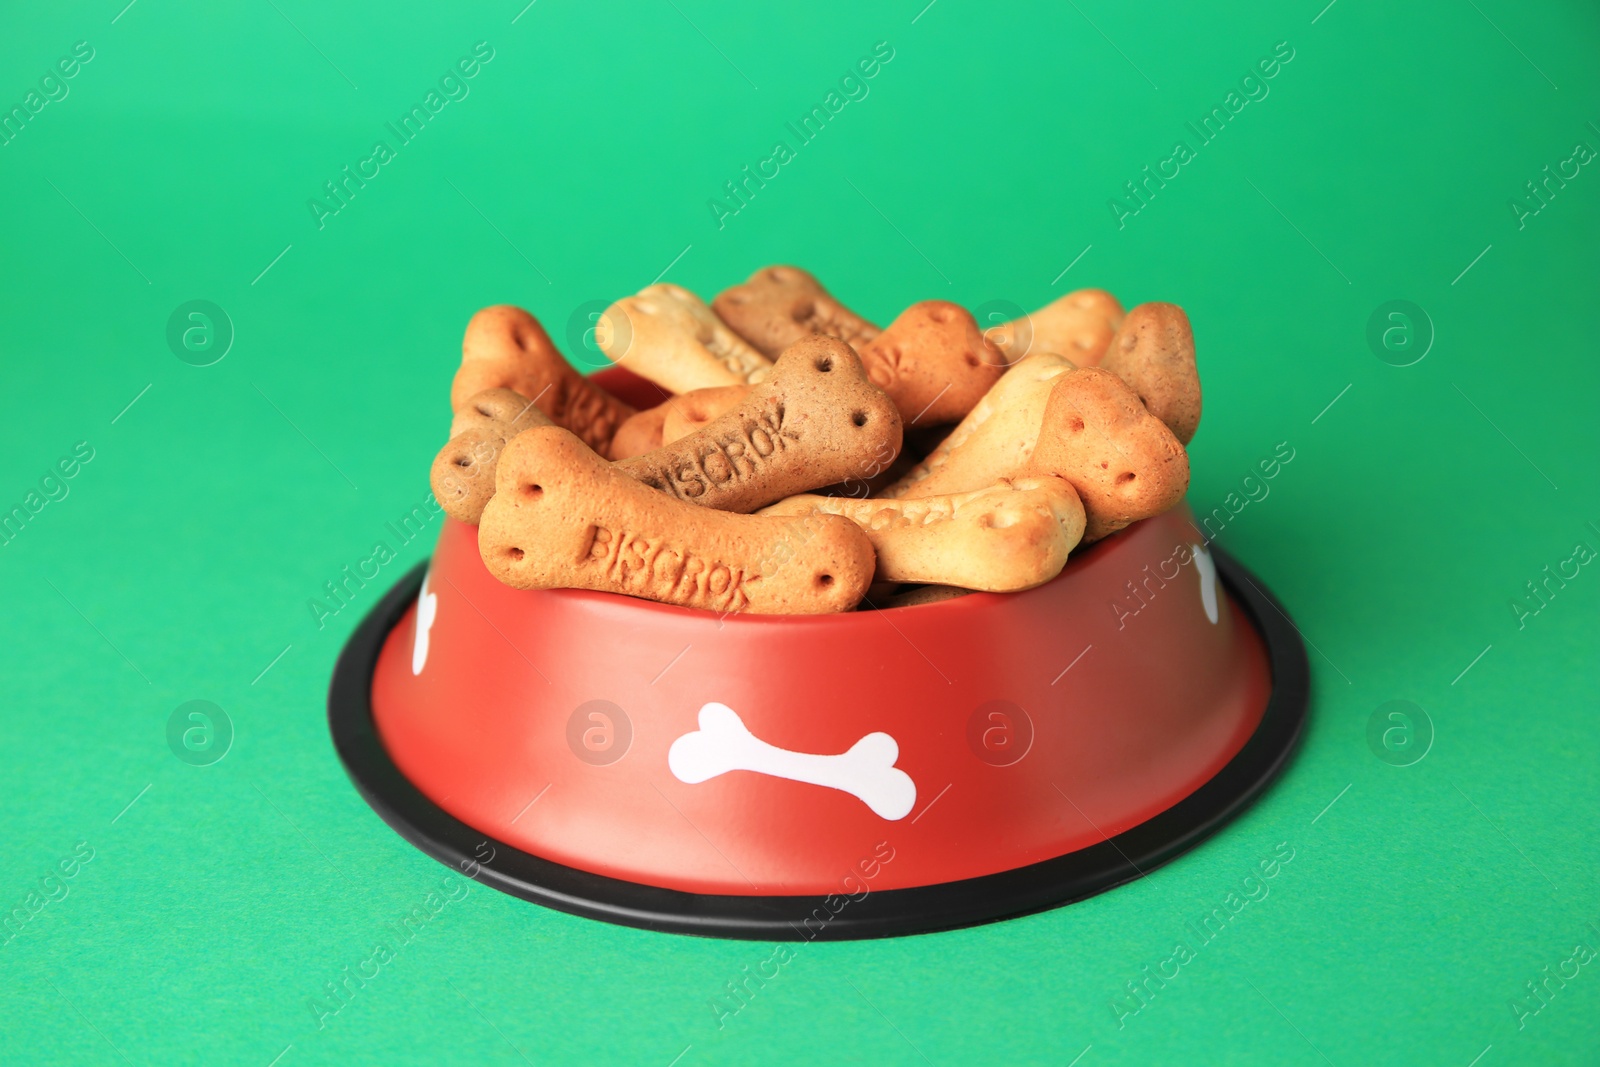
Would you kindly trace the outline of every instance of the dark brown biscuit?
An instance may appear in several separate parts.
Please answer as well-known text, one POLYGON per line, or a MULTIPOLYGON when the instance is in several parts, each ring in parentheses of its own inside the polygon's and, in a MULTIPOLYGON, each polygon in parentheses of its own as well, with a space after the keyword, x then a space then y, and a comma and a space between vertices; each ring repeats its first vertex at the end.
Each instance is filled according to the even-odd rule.
POLYGON ((785 497, 853 477, 872 477, 893 461, 902 443, 902 423, 891 399, 869 380, 856 351, 840 340, 812 335, 786 350, 764 381, 753 387, 743 403, 707 424, 704 428, 648 454, 618 463, 620 469, 669 495, 707 507, 748 513, 785 497))
POLYGON ((724 291, 714 299, 711 306, 719 317, 759 350, 773 359, 799 340, 815 334, 838 338, 858 349, 879 334, 879 328, 840 304, 811 274, 797 267, 778 265, 757 270, 747 282, 724 291))

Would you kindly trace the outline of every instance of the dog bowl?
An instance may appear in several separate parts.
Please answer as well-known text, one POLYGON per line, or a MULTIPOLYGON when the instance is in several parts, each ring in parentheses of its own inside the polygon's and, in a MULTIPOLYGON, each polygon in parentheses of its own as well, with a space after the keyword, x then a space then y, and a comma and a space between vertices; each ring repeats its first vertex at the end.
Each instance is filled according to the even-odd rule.
MULTIPOLYGON (((1186 507, 1143 521, 1076 554, 1057 578, 1023 594, 975 594, 918 606, 823 616, 725 616, 585 590, 512 590, 489 576, 478 554, 476 528, 446 519, 433 559, 400 581, 352 635, 336 667, 328 703, 335 746, 359 790, 384 819, 422 850, 493 887, 564 911, 656 930, 765 940, 874 937, 960 927, 1068 903, 1138 877, 1200 841, 1257 796, 1291 754, 1304 720, 1310 678, 1304 648, 1289 618, 1255 578, 1199 534, 1186 507)), ((618 369, 596 377, 614 392, 648 404, 650 386, 618 369)))

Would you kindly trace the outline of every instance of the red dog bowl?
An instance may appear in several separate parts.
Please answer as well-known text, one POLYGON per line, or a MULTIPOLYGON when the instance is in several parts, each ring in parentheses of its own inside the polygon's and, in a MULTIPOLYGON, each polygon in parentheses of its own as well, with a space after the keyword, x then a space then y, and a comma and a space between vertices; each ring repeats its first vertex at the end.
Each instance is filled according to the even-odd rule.
MULTIPOLYGON (((826 616, 724 616, 587 590, 518 591, 500 584, 481 565, 475 528, 447 520, 432 561, 401 580, 352 636, 337 665, 330 695, 330 723, 339 755, 368 802, 418 848, 498 889, 566 911, 658 930, 758 939, 872 937, 958 927, 1068 903, 1137 877, 1195 844, 1254 799, 1283 765, 1303 727, 1310 677, 1303 645, 1284 611, 1244 569, 1203 540, 1185 507, 1139 523, 1075 555, 1057 579, 1023 594, 977 594, 920 606, 826 616)), ((599 376, 607 387, 648 404, 644 383, 616 369, 599 376)))

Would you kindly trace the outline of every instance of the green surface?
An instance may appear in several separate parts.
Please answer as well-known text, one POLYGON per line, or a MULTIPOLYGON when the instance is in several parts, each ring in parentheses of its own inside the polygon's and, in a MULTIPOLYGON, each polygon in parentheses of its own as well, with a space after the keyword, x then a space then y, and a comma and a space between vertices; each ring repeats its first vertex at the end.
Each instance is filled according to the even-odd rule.
POLYGON ((1535 615, 1509 606, 1582 545, 1600 551, 1595 403, 1600 397, 1600 174, 1590 162, 1520 219, 1509 203, 1548 166, 1600 150, 1600 19, 1592 5, 1432 4, 1041 5, 1006 15, 972 3, 806 4, 791 12, 706 3, 361 6, 342 10, 290 0, 239 5, 110 0, 7 14, 0 40, 0 102, 16 106, 79 40, 94 53, 0 152, 1 505, 19 505, 81 441, 92 454, 0 551, 4 606, 0 898, 30 917, 0 937, 0 1061, 22 1063, 960 1063, 1590 1064, 1600 1060, 1600 966, 1586 965, 1520 1026, 1510 1002, 1582 944, 1600 948, 1600 762, 1596 758, 1600 568, 1582 565, 1535 615), (564 342, 570 313, 664 277, 708 296, 768 262, 799 262, 880 323, 919 298, 1036 306, 1085 284, 1185 305, 1198 335, 1207 411, 1192 451, 1196 510, 1219 506, 1282 441, 1296 456, 1218 538, 1278 593, 1315 647, 1313 719, 1300 757, 1262 802, 1204 846, 1144 880, 1072 907, 980 929, 880 943, 806 946, 721 1028, 709 1003, 772 947, 640 933, 553 913, 469 883, 337 1014, 318 1021, 308 1005, 448 875, 382 825, 349 785, 326 736, 323 693, 355 608, 316 626, 306 601, 385 540, 399 553, 358 607, 426 554, 433 533, 401 547, 385 527, 423 500, 464 322, 485 303, 525 304, 564 342), (1112 1004, 1283 841, 1294 859, 1140 1011, 1119 1019, 1112 1004), (225 359, 195 368, 168 350, 168 316, 196 298, 223 307, 237 334, 225 359), (1437 336, 1424 360, 1397 368, 1368 348, 1368 316, 1394 298, 1423 307, 1437 336), (1368 748, 1368 719, 1392 699, 1423 707, 1436 735, 1424 760, 1393 767, 1368 748), (235 737, 221 762, 191 766, 168 749, 167 719, 191 699, 224 708, 235 737), (881 41, 894 55, 809 145, 785 131, 881 41), (408 145, 385 131, 480 41, 494 54, 408 145), (794 157, 721 229, 707 201, 783 138, 794 157), (383 137, 394 154, 322 229, 306 202, 383 137), (1208 145, 1186 128, 1224 100, 1281 41, 1293 55, 1208 145), (1122 227, 1108 201, 1183 139, 1193 157, 1122 227))

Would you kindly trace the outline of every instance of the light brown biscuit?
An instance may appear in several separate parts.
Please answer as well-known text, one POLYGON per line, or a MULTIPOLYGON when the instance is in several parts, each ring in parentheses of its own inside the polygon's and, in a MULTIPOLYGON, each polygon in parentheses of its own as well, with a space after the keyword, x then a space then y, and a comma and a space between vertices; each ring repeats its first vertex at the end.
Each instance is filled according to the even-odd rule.
POLYGON ((708 387, 758 382, 770 371, 772 363, 722 322, 697 296, 673 284, 655 284, 612 304, 600 318, 595 338, 609 359, 677 394, 708 387))
POLYGON ((1183 309, 1170 303, 1145 303, 1130 310, 1099 366, 1120 376, 1143 401, 1147 409, 1169 427, 1181 443, 1187 445, 1197 429, 1201 414, 1201 391, 1195 356, 1195 345, 1190 323, 1183 309))
POLYGON ((950 302, 933 300, 917 303, 906 309, 878 336, 858 349, 871 379, 894 399, 905 424, 934 425, 954 422, 965 416, 1005 371, 1006 362, 998 350, 984 338, 970 312, 950 302))
POLYGON ((890 498, 927 496, 982 489, 1023 469, 1037 442, 1046 404, 1056 379, 1074 368, 1070 359, 1058 354, 1040 351, 1009 368, 957 426, 929 455, 898 481, 880 494, 890 498))
POLYGON ((761 511, 762 515, 839 514, 855 520, 868 534, 877 553, 877 581, 955 585, 966 589, 1007 592, 1032 588, 1058 575, 1085 530, 1085 510, 1072 486, 1062 478, 1046 475, 1007 480, 975 492, 903 500, 859 499, 798 495, 761 511))
POLYGON ((601 459, 566 430, 546 426, 516 436, 502 452, 494 496, 483 512, 479 535, 480 553, 490 573, 513 588, 578 588, 620 593, 687 607, 726 613, 809 614, 850 610, 861 598, 871 579, 874 563, 871 542, 860 528, 840 517, 772 518, 730 514, 687 504, 650 489, 601 459))
POLYGON ((435 498, 451 517, 470 524, 476 524, 486 503, 493 494, 495 471, 500 452, 507 441, 525 429, 552 424, 550 419, 528 399, 509 389, 500 388, 485 391, 470 398, 453 420, 450 439, 437 455, 430 471, 430 483, 435 498))
POLYGON ((766 355, 774 358, 801 339, 816 334, 838 338, 858 349, 881 333, 879 328, 839 303, 810 273, 794 266, 776 265, 757 270, 746 282, 723 291, 712 301, 713 310, 733 329, 766 355))
POLYGON ((703 428, 716 418, 735 408, 747 398, 752 387, 740 384, 693 390, 672 398, 664 405, 666 412, 662 428, 662 444, 671 443, 703 428))
POLYGON ((1083 289, 1066 294, 1035 312, 986 331, 990 340, 1004 355, 1008 363, 1015 363, 1031 354, 1051 352, 1068 357, 1080 366, 1096 366, 1107 349, 1123 318, 1123 306, 1110 294, 1100 289, 1083 289))
POLYGON ((460 413, 471 398, 488 389, 509 388, 530 399, 556 424, 571 430, 602 455, 606 455, 614 433, 634 409, 582 376, 564 359, 538 321, 527 310, 503 304, 482 309, 469 322, 463 342, 463 360, 453 380, 451 392, 452 409, 460 413))
POLYGON ((618 463, 620 469, 668 495, 706 507, 748 513, 787 496, 853 477, 868 478, 892 463, 902 444, 902 423, 891 399, 870 380, 851 346, 832 338, 813 336, 796 343, 780 357, 767 379, 753 388, 743 402, 697 431, 653 452, 618 463))
POLYGON ((1033 474, 1057 474, 1073 484, 1089 515, 1084 540, 1095 541, 1138 520, 1163 512, 1180 502, 1190 480, 1187 453, 1169 428, 1147 410, 1136 394, 1118 376, 1102 368, 1083 368, 1059 377, 1050 394, 1037 443, 1027 469, 1033 474))
POLYGON ((609 455, 613 460, 619 461, 645 454, 661 447, 663 440, 663 430, 671 399, 654 407, 637 412, 622 423, 612 440, 609 455))

